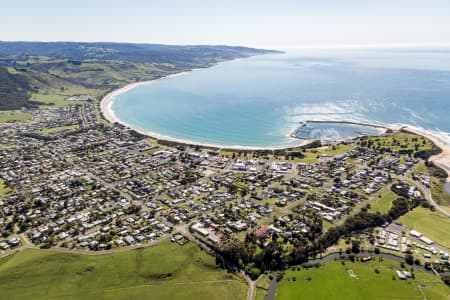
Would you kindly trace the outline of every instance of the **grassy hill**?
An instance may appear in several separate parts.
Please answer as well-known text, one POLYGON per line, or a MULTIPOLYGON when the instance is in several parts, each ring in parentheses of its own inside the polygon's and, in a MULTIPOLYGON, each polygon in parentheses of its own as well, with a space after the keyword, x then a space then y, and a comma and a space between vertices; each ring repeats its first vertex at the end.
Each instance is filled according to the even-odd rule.
POLYGON ((0 110, 13 109, 30 106, 37 104, 26 100, 31 99, 48 104, 58 105, 67 104, 62 101, 71 95, 87 93, 99 97, 106 92, 132 82, 155 79, 166 75, 196 68, 207 67, 219 62, 227 60, 274 52, 270 51, 243 47, 217 46, 176 46, 148 44, 109 43, 41 42, 0 42, 0 110))
POLYGON ((246 299, 247 286, 244 280, 215 266, 214 258, 201 251, 195 244, 191 243, 181 246, 166 240, 155 246, 148 248, 98 256, 83 255, 60 253, 49 250, 25 250, 6 258, 0 259, 0 299, 82 299, 86 300, 93 299, 97 300, 104 299, 246 299))

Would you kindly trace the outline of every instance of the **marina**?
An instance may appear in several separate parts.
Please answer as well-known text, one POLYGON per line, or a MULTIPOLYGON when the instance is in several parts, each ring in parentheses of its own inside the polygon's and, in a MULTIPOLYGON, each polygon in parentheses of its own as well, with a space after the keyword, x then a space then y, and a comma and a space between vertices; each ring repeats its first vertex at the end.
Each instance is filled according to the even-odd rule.
POLYGON ((320 121, 308 120, 306 121, 301 121, 296 129, 291 133, 291 137, 294 138, 307 140, 312 139, 316 139, 324 141, 340 141, 348 139, 351 139, 366 135, 379 135, 385 133, 388 129, 387 127, 362 123, 342 121, 320 121))

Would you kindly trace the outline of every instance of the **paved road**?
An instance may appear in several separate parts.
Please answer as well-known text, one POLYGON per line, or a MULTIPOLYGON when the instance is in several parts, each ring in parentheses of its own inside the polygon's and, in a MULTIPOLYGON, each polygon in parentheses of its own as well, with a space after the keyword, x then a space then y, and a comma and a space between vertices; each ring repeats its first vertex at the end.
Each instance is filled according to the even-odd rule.
MULTIPOLYGON (((136 244, 128 246, 106 250, 94 251, 88 250, 72 249, 61 247, 52 247, 44 250, 48 251, 53 251, 57 252, 73 254, 92 255, 92 256, 103 255, 121 252, 127 251, 135 249, 140 249, 150 247, 161 242, 169 237, 169 234, 157 240, 154 240, 144 244, 136 244)), ((24 234, 19 234, 23 244, 20 248, 15 249, 14 251, 10 251, 6 252, 0 254, 0 258, 15 254, 20 251, 27 249, 42 249, 30 242, 24 234)))
POLYGON ((264 300, 271 300, 275 299, 277 292, 277 287, 278 283, 276 273, 273 274, 273 279, 270 281, 269 288, 264 298, 264 300))
POLYGON ((242 276, 244 277, 248 284, 249 285, 248 300, 253 300, 255 296, 255 284, 256 282, 261 276, 256 280, 254 281, 243 271, 241 271, 242 276))
POLYGON ((425 199, 440 212, 445 215, 445 216, 450 217, 450 213, 437 204, 433 199, 430 189, 418 181, 413 181, 405 176, 406 175, 398 176, 401 180, 406 182, 413 183, 418 186, 421 191, 424 192, 425 199))
POLYGON ((448 212, 440 206, 433 200, 432 195, 430 189, 417 182, 416 182, 419 186, 425 193, 425 196, 426 200, 430 202, 436 209, 437 210, 443 214, 448 217, 450 217, 450 213, 448 212))

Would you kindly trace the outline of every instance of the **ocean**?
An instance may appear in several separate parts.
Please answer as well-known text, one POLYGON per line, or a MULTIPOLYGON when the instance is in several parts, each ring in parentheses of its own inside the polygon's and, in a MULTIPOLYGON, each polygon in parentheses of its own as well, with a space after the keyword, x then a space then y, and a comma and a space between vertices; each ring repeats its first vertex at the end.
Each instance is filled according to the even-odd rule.
MULTIPOLYGON (((232 146, 265 148, 294 146, 299 143, 298 139, 291 138, 290 134, 298 125, 300 121, 311 120, 347 121, 387 125, 406 125, 429 132, 450 144, 450 48, 394 48, 388 49, 376 48, 354 49, 311 49, 289 50, 281 54, 263 55, 221 63, 210 68, 198 69, 184 74, 155 81, 135 87, 115 96, 110 106, 116 118, 133 128, 177 140, 228 147, 232 146)), ((338 125, 327 129, 327 138, 341 138, 340 130, 338 125)))

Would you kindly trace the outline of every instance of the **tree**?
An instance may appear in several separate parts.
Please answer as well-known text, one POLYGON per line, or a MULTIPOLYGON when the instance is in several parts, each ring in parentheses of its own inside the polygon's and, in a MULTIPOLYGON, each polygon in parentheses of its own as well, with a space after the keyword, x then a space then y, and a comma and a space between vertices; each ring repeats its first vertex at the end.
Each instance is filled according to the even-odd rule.
POLYGON ((352 249, 351 249, 353 253, 358 254, 360 251, 360 241, 356 240, 352 240, 352 249))
POLYGON ((405 262, 409 265, 413 265, 414 263, 414 259, 413 255, 409 254, 408 253, 405 257, 405 262))

